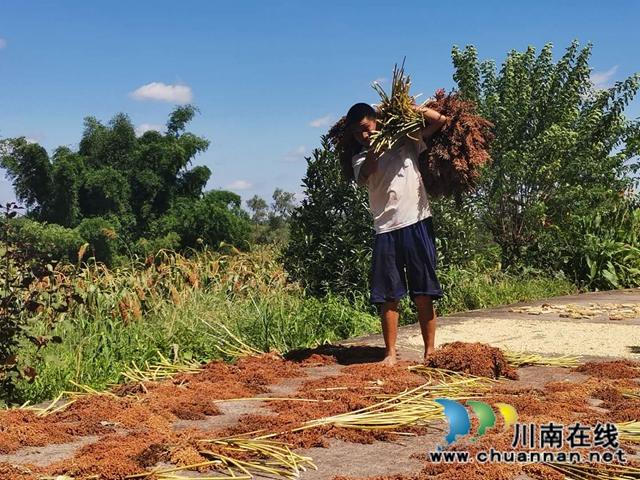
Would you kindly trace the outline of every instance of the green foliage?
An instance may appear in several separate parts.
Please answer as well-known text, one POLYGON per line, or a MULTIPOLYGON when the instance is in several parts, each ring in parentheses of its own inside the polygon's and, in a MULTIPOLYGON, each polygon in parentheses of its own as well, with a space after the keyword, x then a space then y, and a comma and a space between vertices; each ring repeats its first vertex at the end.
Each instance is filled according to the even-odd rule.
POLYGON ((117 225, 103 218, 98 217, 84 219, 75 230, 90 244, 92 250, 91 255, 105 263, 108 267, 118 263, 118 245, 116 240, 117 236, 117 225))
POLYGON ((29 142, 23 137, 4 140, 0 146, 1 166, 7 170, 7 177, 12 180, 16 196, 27 207, 41 206, 49 197, 51 193, 51 184, 50 180, 51 166, 46 149, 34 143, 29 142))
MULTIPOLYGON (((632 183, 631 174, 638 169, 637 160, 631 161, 638 152, 637 144, 624 142, 637 138, 639 125, 623 117, 623 110, 635 95, 640 84, 640 75, 635 75, 607 90, 594 91, 590 78, 591 44, 581 50, 575 41, 559 61, 553 61, 552 45, 546 45, 537 56, 532 46, 523 53, 511 51, 498 72, 493 61, 478 62, 477 52, 472 45, 463 50, 453 48, 454 78, 465 97, 477 103, 481 114, 495 125, 495 140, 491 151, 493 162, 483 171, 478 196, 478 207, 484 222, 501 248, 506 265, 518 262, 527 249, 532 249, 548 231, 549 224, 565 229, 575 215, 586 216, 609 211, 617 201, 619 192, 626 190, 632 183)), ((556 262, 538 267, 557 269, 563 266, 556 262)), ((555 251, 545 259, 561 258, 555 251)), ((582 240, 576 237, 573 242, 578 243, 582 240)))
POLYGON ((203 240, 206 244, 218 246, 221 242, 243 246, 248 238, 250 231, 249 216, 241 207, 241 197, 234 193, 223 191, 210 191, 205 194, 203 198, 195 204, 195 231, 201 231, 203 240))
POLYGON ((274 202, 272 205, 272 211, 285 222, 288 221, 295 208, 295 194, 290 192, 286 192, 279 188, 276 188, 273 194, 273 198, 274 202))
MULTIPOLYGON (((100 268, 77 272, 77 277, 86 286, 82 293, 84 303, 66 313, 54 326, 43 318, 33 329, 33 337, 60 338, 61 343, 50 345, 41 353, 33 342, 21 342, 22 357, 33 358, 32 366, 39 373, 33 380, 19 380, 17 395, 34 403, 53 398, 62 390, 70 388, 69 380, 101 389, 122 380, 118 375, 134 361, 139 365, 157 360, 157 350, 170 359, 177 348, 179 358, 207 361, 222 356, 216 347, 221 331, 218 325, 224 325, 246 344, 261 350, 278 349, 280 353, 381 331, 378 316, 369 312, 368 295, 310 297, 296 286, 275 280, 282 266, 275 261, 277 251, 258 251, 229 257, 202 253, 196 260, 177 257, 161 257, 170 263, 154 264, 143 271, 127 265, 115 271, 107 271, 100 268), (141 300, 143 313, 139 318, 113 314, 120 302, 132 294, 141 300), (197 277, 199 288, 194 288, 183 279, 190 273, 197 277), (150 283, 156 286, 141 295, 138 289, 150 283), (233 293, 228 289, 241 280, 240 293, 233 293)), ((530 300, 575 292, 575 288, 564 278, 552 279, 527 275, 516 276, 503 272, 495 265, 482 265, 475 263, 468 268, 452 267, 442 275, 446 296, 436 305, 440 315, 458 311, 530 300)), ((415 309, 405 300, 401 316, 403 323, 416 322, 415 309)))
POLYGON ((56 281, 55 273, 49 262, 51 256, 43 253, 35 256, 33 246, 25 242, 23 237, 15 234, 15 226, 12 221, 16 216, 19 208, 13 203, 8 203, 3 211, 0 229, 0 407, 17 403, 16 386, 21 380, 31 382, 39 372, 32 365, 32 358, 17 347, 26 341, 31 341, 35 346, 36 354, 51 341, 62 341, 58 336, 33 335, 34 324, 50 326, 69 310, 74 294, 67 285, 56 281), (32 288, 33 284, 39 284, 39 289, 32 288))
POLYGON ((46 212, 42 212, 42 217, 48 219, 49 222, 54 223, 71 228, 75 227, 80 223, 82 216, 80 208, 80 191, 85 174, 85 162, 83 157, 66 147, 60 147, 54 152, 51 170, 51 183, 56 186, 46 204, 46 212))
POLYGON ((131 216, 131 206, 129 200, 131 193, 129 186, 124 174, 111 167, 104 167, 87 173, 82 187, 79 193, 81 214, 85 218, 99 217, 113 215, 121 218, 127 216, 131 216))
POLYGON ((287 244, 289 238, 290 222, 290 217, 296 206, 295 197, 295 193, 287 192, 277 187, 272 196, 273 202, 269 208, 265 200, 256 195, 250 199, 246 201, 247 206, 251 212, 251 220, 253 227, 250 239, 250 243, 255 244, 269 244, 283 246, 287 244))
POLYGON ((480 225, 474 209, 474 204, 471 198, 465 197, 458 206, 454 199, 441 198, 433 199, 431 203, 438 256, 439 260, 438 269, 446 269, 453 265, 461 267, 465 267, 487 251, 494 243, 490 233, 480 225))
POLYGON ((164 246, 168 243, 179 248, 196 247, 201 240, 216 248, 221 241, 241 246, 246 243, 249 233, 248 217, 239 205, 239 197, 222 198, 233 193, 203 192, 212 172, 205 166, 190 167, 194 157, 208 148, 210 141, 184 131, 197 112, 195 107, 188 105, 174 109, 168 121, 166 135, 151 130, 138 138, 131 120, 124 114, 115 115, 106 126, 93 117, 86 118, 84 130, 77 152, 65 147, 58 147, 50 159, 45 149, 22 138, 4 140, 0 145, 0 163, 13 183, 16 195, 29 209, 29 218, 40 222, 53 223, 68 228, 77 228, 80 235, 92 244, 97 259, 112 264, 133 251, 133 245, 144 238, 153 243, 157 237, 164 246), (101 228, 117 233, 118 242, 109 242, 101 228))
POLYGON ((292 215, 290 240, 284 252, 285 266, 295 280, 300 280, 311 293, 320 295, 329 292, 343 294, 355 292, 366 293, 368 289, 371 251, 373 246, 374 234, 366 189, 358 188, 355 183, 346 183, 341 178, 338 159, 326 136, 321 138, 322 148, 313 151, 313 158, 307 158, 308 167, 303 182, 306 197, 292 215))
POLYGON ((445 315, 458 312, 536 300, 577 293, 577 288, 566 278, 561 275, 552 277, 524 272, 517 274, 502 271, 499 266, 492 268, 476 264, 465 268, 453 266, 441 272, 439 278, 444 291, 445 295, 436 305, 438 315, 445 315))
POLYGON ((182 249, 197 246, 201 243, 217 248, 222 242, 240 247, 244 247, 249 237, 251 229, 249 221, 249 216, 241 207, 241 196, 231 192, 218 190, 206 192, 202 198, 196 200, 182 199, 175 202, 167 215, 162 217, 152 225, 153 238, 179 239, 177 247, 182 249))
POLYGON ((262 225, 266 224, 268 217, 268 206, 266 201, 257 195, 254 195, 252 198, 246 201, 247 206, 252 213, 251 220, 255 225, 262 225))
MULTIPOLYGON (((277 289, 260 295, 236 297, 231 301, 223 289, 216 287, 185 292, 179 305, 174 304, 169 294, 138 321, 126 322, 105 313, 99 316, 81 307, 50 330, 42 323, 39 333, 60 336, 64 341, 58 345, 51 345, 44 356, 39 356, 34 364, 40 374, 31 382, 21 382, 19 393, 21 397, 35 402, 55 397, 60 391, 69 388, 69 380, 101 389, 122 380, 118 375, 134 361, 138 364, 156 361, 158 350, 170 359, 177 345, 179 357, 205 361, 221 357, 216 339, 221 333, 218 325, 223 324, 247 344, 255 348, 268 350, 276 349, 284 353, 296 348, 314 347, 322 343, 379 331, 380 327, 377 317, 367 314, 340 297, 318 299, 305 296, 300 290, 277 289)), ((25 355, 34 356, 34 345, 22 344, 25 355)))
POLYGON ((54 224, 41 223, 22 217, 14 221, 14 235, 22 239, 23 244, 29 247, 29 254, 36 256, 42 252, 49 252, 52 258, 60 261, 64 263, 73 263, 77 261, 78 249, 87 242, 77 229, 70 229, 54 224))
POLYGON ((289 240, 290 228, 288 223, 283 223, 274 215, 270 215, 268 225, 254 225, 251 232, 249 242, 253 245, 269 245, 286 246, 289 240))
POLYGON ((568 266, 576 278, 591 289, 604 290, 640 286, 640 211, 637 198, 626 198, 611 211, 603 215, 597 214, 590 217, 576 217, 573 235, 564 235, 565 237, 581 235, 582 242, 574 245, 570 238, 567 243, 569 247, 565 253, 568 266))

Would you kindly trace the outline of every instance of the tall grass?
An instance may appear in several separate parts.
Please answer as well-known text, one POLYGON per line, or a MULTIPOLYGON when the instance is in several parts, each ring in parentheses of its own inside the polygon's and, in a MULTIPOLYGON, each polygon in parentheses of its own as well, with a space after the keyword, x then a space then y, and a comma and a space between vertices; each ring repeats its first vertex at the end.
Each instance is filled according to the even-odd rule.
MULTIPOLYGON (((303 291, 287 292, 270 292, 265 295, 229 298, 224 292, 216 291, 192 290, 189 295, 182 294, 179 306, 169 301, 145 315, 139 320, 126 322, 112 317, 103 319, 89 317, 85 311, 69 317, 58 323, 49 333, 63 337, 62 344, 51 344, 36 358, 35 365, 38 375, 33 382, 19 384, 19 392, 24 399, 38 401, 53 397, 70 385, 69 380, 101 389, 120 380, 120 373, 134 361, 138 364, 158 361, 157 351, 172 359, 205 361, 225 357, 217 347, 226 334, 220 325, 224 325, 245 343, 261 351, 277 350, 284 353, 296 348, 312 347, 327 341, 334 341, 380 330, 379 322, 376 317, 353 306, 349 301, 336 297, 317 299, 304 296, 303 291)), ((23 352, 27 356, 36 355, 34 346, 25 343, 23 352)))
POLYGON ((438 303, 438 313, 442 315, 521 302, 577 293, 579 289, 563 276, 552 277, 523 273, 513 274, 503 272, 499 270, 469 270, 453 266, 443 273, 440 277, 445 295, 438 303))
MULTIPOLYGON (((157 361, 157 352, 171 359, 205 361, 225 357, 218 348, 226 333, 221 325, 248 345, 262 351, 287 351, 381 331, 376 310, 369 305, 366 291, 349 299, 332 295, 320 299, 307 296, 299 285, 289 282, 273 248, 262 248, 249 253, 231 250, 225 254, 201 252, 190 258, 164 252, 137 264, 113 270, 91 263, 80 268, 68 266, 60 270, 55 282, 71 282, 82 301, 52 322, 50 309, 44 308, 35 335, 60 335, 63 343, 51 344, 39 351, 30 343, 22 344, 21 359, 30 359, 38 374, 33 381, 20 383, 18 389, 23 399, 35 402, 54 397, 62 390, 69 389, 71 381, 101 389, 121 380, 120 373, 134 361, 138 364, 157 361)), ((440 273, 445 295, 437 304, 438 315, 570 293, 576 290, 567 280, 508 275, 493 269, 477 267, 475 271, 452 267, 440 273)), ((416 322, 415 311, 404 301, 401 317, 403 323, 416 322)))
MULTIPOLYGON (((553 297, 578 293, 578 288, 563 276, 550 277, 524 273, 515 274, 503 272, 496 268, 480 268, 471 264, 471 268, 464 268, 453 266, 439 272, 439 280, 445 295, 435 303, 436 312, 438 316, 443 316, 461 312, 553 297)), ((410 324, 417 322, 417 312, 415 308, 406 298, 400 305, 400 320, 403 325, 410 324)))

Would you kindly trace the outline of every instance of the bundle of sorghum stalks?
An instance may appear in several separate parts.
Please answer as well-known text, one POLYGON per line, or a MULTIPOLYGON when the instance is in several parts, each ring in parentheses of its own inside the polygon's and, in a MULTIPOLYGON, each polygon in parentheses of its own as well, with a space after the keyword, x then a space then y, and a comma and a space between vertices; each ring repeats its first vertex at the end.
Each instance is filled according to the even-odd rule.
MULTIPOLYGON (((419 157, 419 166, 426 189, 430 196, 442 196, 460 199, 464 193, 475 190, 480 168, 490 160, 489 148, 493 137, 491 130, 492 124, 475 113, 475 103, 462 100, 459 92, 448 94, 442 89, 436 92, 434 98, 420 105, 437 111, 446 117, 446 123, 437 133, 427 140, 427 149, 419 157)), ((404 67, 395 67, 391 92, 388 96, 378 84, 373 85, 382 99, 376 110, 377 128, 371 139, 370 148, 380 152, 389 149, 401 138, 406 135, 413 136, 426 126, 426 122, 413 97, 409 94, 410 78, 404 76, 404 67)), ((352 157, 362 149, 349 130, 343 117, 330 130, 328 136, 335 149, 341 162, 344 180, 353 180, 352 157)))

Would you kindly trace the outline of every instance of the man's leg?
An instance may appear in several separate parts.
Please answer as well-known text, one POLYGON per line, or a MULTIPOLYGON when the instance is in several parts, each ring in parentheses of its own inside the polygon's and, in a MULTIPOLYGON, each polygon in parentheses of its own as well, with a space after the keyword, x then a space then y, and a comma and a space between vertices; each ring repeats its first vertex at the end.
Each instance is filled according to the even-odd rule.
POLYGON ((383 336, 385 343, 385 359, 383 360, 383 364, 390 366, 396 365, 396 344, 398 321, 398 308, 399 302, 389 301, 382 304, 381 311, 381 316, 383 336))
POLYGON ((424 360, 435 351, 436 316, 432 298, 428 294, 414 297, 414 301, 417 307, 418 313, 418 318, 425 348, 424 360))

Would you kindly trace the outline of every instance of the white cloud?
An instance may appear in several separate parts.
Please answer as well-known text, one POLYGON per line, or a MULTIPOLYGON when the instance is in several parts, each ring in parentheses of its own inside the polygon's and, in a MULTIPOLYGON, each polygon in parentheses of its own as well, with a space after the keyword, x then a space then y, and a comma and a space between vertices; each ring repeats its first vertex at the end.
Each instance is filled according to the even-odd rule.
POLYGON ((22 135, 28 143, 33 144, 39 143, 44 140, 44 134, 40 132, 31 132, 27 133, 24 133, 24 135, 22 135))
POLYGON ((293 163, 302 160, 304 155, 307 149, 303 146, 300 147, 288 153, 284 158, 284 162, 289 163, 293 163))
POLYGON ((609 82, 614 76, 618 68, 618 65, 615 66, 608 70, 609 71, 592 73, 591 76, 591 80, 596 90, 600 90, 609 88, 612 86, 609 82))
POLYGON ((142 86, 129 94, 131 98, 145 100, 149 100, 171 102, 182 104, 189 103, 193 98, 193 93, 190 87, 182 85, 166 85, 160 82, 154 82, 143 86, 142 86))
POLYGON ((2 48, 6 47, 7 43, 4 39, 0 38, 0 49, 4 49, 2 48))
POLYGON ((389 80, 386 78, 382 77, 378 77, 373 81, 374 85, 375 83, 380 84, 386 83, 389 80))
POLYGON ((162 133, 166 132, 166 126, 162 125, 152 124, 139 124, 135 129, 136 136, 141 136, 148 131, 156 131, 162 133))
POLYGON ((229 190, 245 190, 251 187, 252 185, 248 182, 244 180, 237 180, 227 185, 226 186, 225 188, 229 190))
POLYGON ((295 200, 299 203, 303 201, 303 200, 307 198, 307 196, 303 193, 295 193, 294 196, 295 200))
POLYGON ((312 127, 321 127, 330 125, 331 122, 333 118, 333 115, 327 115, 327 116, 320 118, 311 121, 309 125, 312 127))

